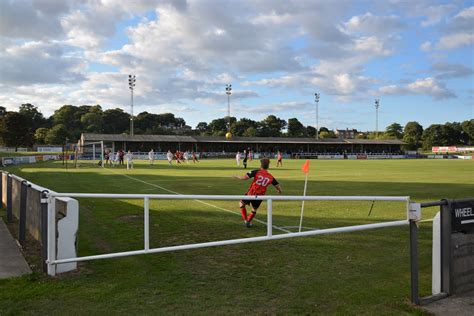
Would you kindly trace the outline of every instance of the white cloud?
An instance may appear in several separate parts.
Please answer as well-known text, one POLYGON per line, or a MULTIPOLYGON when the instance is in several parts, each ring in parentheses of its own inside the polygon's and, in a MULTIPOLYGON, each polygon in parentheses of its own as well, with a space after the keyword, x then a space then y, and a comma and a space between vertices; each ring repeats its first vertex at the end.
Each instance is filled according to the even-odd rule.
POLYGON ((470 68, 464 65, 460 64, 453 64, 445 62, 438 62, 432 65, 431 70, 436 74, 436 78, 441 79, 460 78, 469 76, 474 74, 474 71, 470 68))
POLYGON ((425 52, 430 52, 432 49, 432 43, 429 41, 427 41, 423 43, 420 46, 420 50, 424 51, 425 52))
POLYGON ((441 37, 436 45, 437 49, 445 50, 449 50, 456 49, 460 47, 471 45, 474 43, 474 35, 472 31, 474 28, 474 6, 462 10, 451 19, 448 20, 445 26, 441 28, 441 29, 445 35, 441 37))
POLYGON ((65 55, 64 47, 56 43, 44 42, 28 42, 20 45, 13 45, 5 48, 3 52, 0 51, 0 68, 1 78, 3 83, 24 85, 28 84, 43 83, 63 83, 83 80, 83 71, 85 64, 81 59, 65 55))
POLYGON ((448 4, 444 5, 430 6, 422 9, 423 11, 423 15, 427 18, 420 24, 424 27, 427 27, 432 26, 438 23, 444 18, 452 12, 456 7, 455 5, 451 4, 448 4))
POLYGON ((438 100, 451 98, 455 98, 456 96, 453 92, 446 88, 445 84, 436 80, 437 79, 429 77, 427 78, 418 79, 411 83, 407 84, 403 86, 392 85, 384 86, 379 89, 379 92, 385 95, 426 95, 438 100))
POLYGON ((354 41, 354 50, 363 53, 376 56, 386 56, 391 55, 392 51, 386 47, 386 43, 375 36, 369 37, 363 37, 359 38, 354 41))
POLYGON ((470 33, 466 32, 467 33, 458 33, 441 37, 437 45, 438 50, 439 49, 455 49, 464 46, 470 45, 474 43, 474 35, 471 31, 470 33))
POLYGON ((284 102, 282 103, 268 104, 264 104, 249 106, 251 105, 246 105, 239 107, 239 110, 249 113, 260 113, 264 114, 267 113, 290 112, 294 113, 295 112, 300 112, 306 110, 313 105, 308 102, 284 102))
POLYGON ((0 2, 0 36, 4 36, 14 38, 18 38, 30 40, 49 39, 63 35, 63 31, 59 21, 60 17, 69 11, 72 0, 57 1, 39 0, 34 1, 18 0, 14 1, 10 0, 4 0, 0 2))
POLYGON ((395 15, 387 16, 376 16, 369 12, 368 12, 363 15, 353 16, 348 22, 344 23, 344 30, 348 33, 356 33, 381 34, 386 35, 392 32, 396 32, 406 27, 406 23, 402 21, 400 17, 395 15))

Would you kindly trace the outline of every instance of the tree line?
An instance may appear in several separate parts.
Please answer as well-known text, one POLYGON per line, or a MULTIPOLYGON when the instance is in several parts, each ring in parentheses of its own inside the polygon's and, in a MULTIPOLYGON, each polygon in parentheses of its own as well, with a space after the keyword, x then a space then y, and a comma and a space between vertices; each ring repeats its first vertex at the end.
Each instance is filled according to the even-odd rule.
MULTIPOLYGON (((129 133, 130 123, 130 115, 119 108, 105 110, 99 105, 83 105, 79 106, 65 105, 54 112, 49 118, 45 118, 36 106, 28 103, 20 106, 19 111, 6 111, 4 107, 0 107, 0 140, 3 145, 11 147, 30 147, 36 144, 64 144, 66 139, 76 143, 82 132, 116 134, 129 133)), ((156 114, 143 112, 134 117, 134 133, 139 134, 172 134, 171 129, 185 125, 184 119, 176 117, 172 113, 156 114)))
MULTIPOLYGON (((20 106, 18 111, 6 111, 5 107, 0 107, 0 144, 10 147, 31 147, 35 144, 64 144, 67 138, 71 142, 76 142, 82 132, 113 134, 129 134, 130 122, 130 115, 119 108, 105 110, 99 105, 83 105, 79 106, 65 105, 54 112, 49 118, 45 118, 35 105, 27 103, 20 106)), ((203 121, 198 123, 195 129, 187 128, 185 120, 170 113, 156 114, 143 112, 134 117, 134 134, 175 134, 211 136, 224 136, 229 130, 234 136, 253 137, 316 137, 316 129, 312 126, 305 126, 296 118, 291 118, 286 121, 274 115, 268 115, 265 119, 258 121, 246 118, 226 117, 215 119, 208 123, 203 121)), ((408 122, 404 127, 398 123, 391 123, 383 132, 357 132, 355 138, 362 139, 400 139, 407 143, 405 149, 415 150, 422 147, 427 150, 434 146, 461 145, 474 145, 474 118, 461 122, 448 122, 444 124, 433 124, 425 129, 417 122, 408 122)), ((321 139, 338 137, 337 132, 321 126, 318 133, 321 139)))

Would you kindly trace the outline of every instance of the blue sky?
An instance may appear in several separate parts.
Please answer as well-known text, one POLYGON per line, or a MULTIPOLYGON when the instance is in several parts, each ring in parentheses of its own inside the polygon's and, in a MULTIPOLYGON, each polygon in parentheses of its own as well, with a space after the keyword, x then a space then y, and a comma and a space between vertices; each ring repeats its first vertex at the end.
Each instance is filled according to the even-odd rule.
POLYGON ((271 114, 285 119, 296 117, 306 125, 315 125, 314 92, 321 93, 319 108, 320 125, 332 128, 355 128, 362 130, 375 130, 374 98, 380 98, 379 128, 383 129, 394 121, 403 124, 415 120, 427 128, 430 124, 474 118, 474 53, 474 5, 472 1, 411 1, 401 0, 379 1, 314 0, 198 1, 185 0, 87 1, 18 0, 0 2, 0 104, 14 111, 22 103, 33 103, 46 115, 50 115, 63 104, 100 104, 105 109, 118 107, 130 112, 130 97, 127 80, 130 73, 137 75, 134 112, 148 111, 154 113, 173 112, 191 125, 227 115, 226 83, 232 83, 231 115, 259 120, 271 114))

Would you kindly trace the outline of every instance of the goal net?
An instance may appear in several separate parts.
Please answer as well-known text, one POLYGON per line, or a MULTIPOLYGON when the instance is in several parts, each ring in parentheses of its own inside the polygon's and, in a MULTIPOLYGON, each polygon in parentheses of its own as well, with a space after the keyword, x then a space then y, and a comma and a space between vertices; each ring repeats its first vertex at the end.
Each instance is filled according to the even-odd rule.
POLYGON ((76 168, 83 167, 103 167, 104 157, 105 152, 104 145, 103 141, 97 142, 84 143, 77 146, 75 152, 75 164, 76 168))

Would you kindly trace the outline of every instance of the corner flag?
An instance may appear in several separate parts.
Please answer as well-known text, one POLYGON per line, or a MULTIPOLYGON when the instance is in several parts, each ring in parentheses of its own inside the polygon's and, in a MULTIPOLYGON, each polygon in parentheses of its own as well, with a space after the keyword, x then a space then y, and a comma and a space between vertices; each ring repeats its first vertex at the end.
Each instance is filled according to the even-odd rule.
MULTIPOLYGON (((302 167, 301 169, 302 171, 305 175, 305 180, 304 191, 303 196, 306 196, 306 192, 307 186, 308 176, 309 170, 310 160, 306 160, 306 161, 302 167)), ((301 214, 300 219, 299 232, 301 232, 302 226, 303 216, 304 210, 304 206, 305 202, 303 199, 302 203, 301 214)))
POLYGON ((306 160, 305 164, 303 165, 301 169, 303 173, 307 174, 309 171, 310 160, 306 160))

